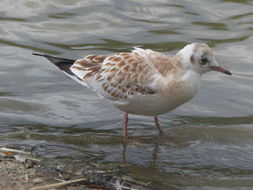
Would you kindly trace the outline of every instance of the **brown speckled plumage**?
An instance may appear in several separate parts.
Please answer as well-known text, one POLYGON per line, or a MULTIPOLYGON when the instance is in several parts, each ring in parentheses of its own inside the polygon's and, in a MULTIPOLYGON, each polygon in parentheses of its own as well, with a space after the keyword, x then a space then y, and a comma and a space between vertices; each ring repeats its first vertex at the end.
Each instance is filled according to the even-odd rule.
POLYGON ((87 56, 82 59, 76 60, 60 58, 48 55, 36 54, 35 55, 43 56, 52 62, 69 76, 84 85, 88 85, 95 92, 103 97, 114 105, 119 109, 125 112, 123 126, 123 131, 124 139, 127 139, 128 113, 150 116, 154 116, 156 126, 160 134, 163 134, 158 121, 157 115, 163 114, 176 108, 191 99, 197 92, 199 88, 202 74, 211 70, 218 71, 230 75, 232 74, 218 65, 210 48, 205 44, 194 43, 186 46, 175 55, 171 57, 167 57, 161 53, 147 49, 136 48, 131 52, 124 52, 115 54, 110 56, 93 54, 87 56))
POLYGON ((77 76, 85 81, 89 81, 91 78, 100 83, 100 87, 110 96, 114 98, 122 98, 124 99, 131 96, 135 94, 145 95, 146 94, 155 94, 159 90, 150 85, 154 80, 153 75, 160 75, 166 77, 167 74, 174 75, 179 71, 182 65, 180 63, 180 57, 176 56, 174 59, 167 57, 161 53, 150 50, 144 50, 139 48, 132 52, 124 52, 109 56, 101 55, 94 55, 94 54, 86 56, 82 59, 77 60, 71 68, 74 71, 79 71, 82 73, 77 76))

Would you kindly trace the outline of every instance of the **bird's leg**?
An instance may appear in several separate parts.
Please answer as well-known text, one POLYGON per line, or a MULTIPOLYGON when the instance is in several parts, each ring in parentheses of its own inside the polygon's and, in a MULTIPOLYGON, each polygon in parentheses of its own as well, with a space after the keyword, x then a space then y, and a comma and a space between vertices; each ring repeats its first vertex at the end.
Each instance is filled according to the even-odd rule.
POLYGON ((158 130, 160 135, 164 135, 164 133, 160 126, 160 124, 157 116, 154 116, 154 119, 156 127, 158 130))
POLYGON ((123 134, 124 140, 127 140, 128 138, 128 113, 126 112, 123 117, 123 134))

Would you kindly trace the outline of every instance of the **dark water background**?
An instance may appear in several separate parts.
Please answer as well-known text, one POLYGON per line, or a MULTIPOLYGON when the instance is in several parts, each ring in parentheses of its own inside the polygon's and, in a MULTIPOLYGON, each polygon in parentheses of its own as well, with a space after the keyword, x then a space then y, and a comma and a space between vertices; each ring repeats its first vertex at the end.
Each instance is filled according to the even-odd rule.
POLYGON ((249 190, 253 188, 253 90, 252 86, 253 76, 253 1, 247 0, 187 0, 183 1, 173 0, 58 0, 2 0, 0 10, 0 145, 25 145, 38 147, 36 151, 43 157, 52 158, 61 157, 82 159, 86 161, 113 164, 129 164, 121 172, 143 181, 149 182, 158 187, 168 189, 169 187, 186 190, 249 190), (209 73, 204 76, 200 92, 188 103, 170 113, 161 116, 161 123, 167 135, 161 139, 153 128, 153 121, 151 117, 130 116, 130 140, 133 141, 124 148, 121 135, 121 121, 122 113, 86 88, 69 79, 47 61, 39 57, 31 56, 32 52, 46 53, 75 59, 91 53, 109 54, 121 51, 129 51, 134 46, 153 49, 168 54, 174 54, 185 45, 194 42, 205 42, 214 50, 218 63, 234 73, 232 77, 216 73, 209 73))

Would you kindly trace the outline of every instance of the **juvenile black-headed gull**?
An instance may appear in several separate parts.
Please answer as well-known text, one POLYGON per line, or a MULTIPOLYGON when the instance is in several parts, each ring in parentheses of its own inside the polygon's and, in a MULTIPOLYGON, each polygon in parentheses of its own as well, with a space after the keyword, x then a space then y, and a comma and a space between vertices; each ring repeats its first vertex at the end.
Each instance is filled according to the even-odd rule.
POLYGON ((161 53, 147 49, 136 48, 131 52, 124 52, 111 55, 88 55, 81 59, 76 60, 61 58, 43 54, 33 54, 45 57, 72 78, 76 79, 82 84, 87 86, 125 113, 123 119, 123 135, 126 140, 128 136, 127 128, 128 126, 128 113, 149 116, 154 116, 156 126, 160 133, 163 134, 157 116, 170 111, 190 100, 197 92, 200 86, 202 74, 212 70, 221 72, 229 75, 233 75, 229 71, 224 69, 218 65, 212 52, 208 45, 200 43, 194 43, 186 46, 173 56, 169 57, 161 53))

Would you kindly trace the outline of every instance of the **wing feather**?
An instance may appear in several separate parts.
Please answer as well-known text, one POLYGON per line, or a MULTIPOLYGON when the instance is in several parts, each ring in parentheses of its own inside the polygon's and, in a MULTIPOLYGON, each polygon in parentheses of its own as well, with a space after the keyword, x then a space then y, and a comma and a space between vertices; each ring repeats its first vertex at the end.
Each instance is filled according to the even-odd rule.
POLYGON ((76 61, 71 68, 71 71, 81 79, 88 84, 88 86, 102 96, 110 100, 126 99, 130 98, 134 95, 151 95, 157 93, 157 88, 154 84, 154 80, 156 80, 154 76, 161 75, 156 67, 156 62, 159 57, 159 60, 164 59, 164 60, 169 59, 162 54, 151 50, 146 50, 139 48, 135 48, 134 52, 124 52, 116 54, 111 56, 97 55, 90 55, 76 61))

